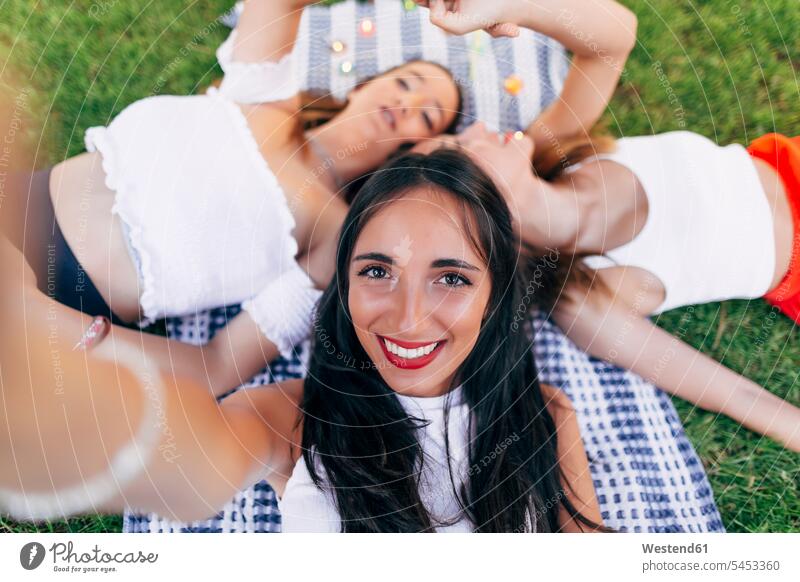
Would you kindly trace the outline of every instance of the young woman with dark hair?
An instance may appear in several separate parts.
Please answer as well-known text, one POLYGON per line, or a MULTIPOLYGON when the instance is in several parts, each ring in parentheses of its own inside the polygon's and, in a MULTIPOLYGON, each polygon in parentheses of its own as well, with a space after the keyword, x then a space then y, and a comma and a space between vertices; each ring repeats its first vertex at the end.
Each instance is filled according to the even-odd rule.
MULTIPOLYGON (((0 508, 19 518, 44 517, 63 508, 119 510, 125 504, 185 520, 207 516, 240 488, 265 477, 278 493, 284 531, 449 531, 520 532, 589 531, 602 529, 587 460, 569 401, 556 390, 539 384, 525 328, 513 326, 517 306, 523 302, 525 273, 517 267, 520 250, 513 233, 511 215, 494 183, 460 152, 439 151, 430 155, 408 154, 380 170, 367 183, 351 205, 338 243, 334 277, 319 305, 308 378, 236 393, 218 405, 204 388, 152 369, 135 333, 120 328, 85 352, 62 352, 61 377, 71 388, 53 401, 53 378, 47 366, 7 366, 21 348, 7 334, 27 334, 27 360, 47 360, 54 349, 45 339, 52 324, 46 313, 47 298, 30 286, 30 272, 10 273, 13 281, 27 281, 21 310, 10 304, 21 294, 5 294, 2 383, 20 387, 8 394, 0 440, 0 508), (167 436, 149 421, 156 415, 165 421, 176 457, 158 454, 167 436), (52 492, 76 482, 69 496, 52 492), (72 433, 81 440, 78 451, 71 448, 72 433)), ((54 304, 60 340, 81 331, 80 315, 54 304)), ((5 245, 6 271, 19 268, 19 261, 5 245)))

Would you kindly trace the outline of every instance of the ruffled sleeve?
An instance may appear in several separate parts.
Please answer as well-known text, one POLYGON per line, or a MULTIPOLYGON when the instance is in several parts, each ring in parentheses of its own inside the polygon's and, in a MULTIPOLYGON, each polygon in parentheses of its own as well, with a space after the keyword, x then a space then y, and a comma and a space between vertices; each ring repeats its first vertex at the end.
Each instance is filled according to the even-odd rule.
POLYGON ((253 104, 277 101, 289 99, 298 93, 299 88, 293 66, 292 53, 288 53, 278 61, 246 62, 236 61, 232 58, 237 32, 235 28, 226 40, 217 50, 217 58, 224 73, 224 78, 218 90, 218 94, 232 101, 242 104, 253 104))
POLYGON ((322 292, 316 289, 308 276, 294 261, 289 269, 256 296, 244 302, 241 308, 250 315, 266 338, 274 343, 283 357, 288 359, 292 356, 293 347, 308 337, 311 333, 317 306, 322 292))

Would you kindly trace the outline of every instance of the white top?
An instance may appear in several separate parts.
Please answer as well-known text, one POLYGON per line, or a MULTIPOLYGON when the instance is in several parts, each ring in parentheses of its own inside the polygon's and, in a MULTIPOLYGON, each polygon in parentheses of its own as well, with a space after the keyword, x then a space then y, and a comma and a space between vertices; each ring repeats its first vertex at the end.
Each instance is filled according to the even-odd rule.
MULTIPOLYGON (((242 63, 231 60, 236 30, 216 53, 225 74, 220 89, 196 96, 159 96, 142 99, 125 108, 107 127, 94 127, 85 132, 86 149, 101 152, 107 185, 116 195, 113 211, 119 216, 127 232, 131 255, 139 270, 141 290, 140 303, 146 320, 188 314, 214 307, 236 304, 255 297, 287 272, 300 272, 294 258, 299 248, 292 234, 295 223, 281 185, 261 154, 238 103, 256 103, 284 99, 296 93, 297 85, 292 74, 290 54, 278 62, 242 63)), ((282 325, 253 318, 284 353, 298 337, 276 338, 269 335, 282 325)), ((289 313, 309 311, 310 296, 298 306, 281 306, 289 313)), ((306 276, 285 277, 313 289, 306 276)), ((303 296, 295 291, 282 293, 281 297, 303 296)), ((274 288, 268 298, 274 304, 274 288)))
MULTIPOLYGON (((774 226, 768 203, 751 157, 741 145, 718 146, 705 137, 689 132, 679 131, 659 135, 619 139, 617 152, 595 156, 599 159, 609 159, 626 167, 638 178, 647 196, 649 207, 648 218, 643 228, 633 240, 598 257, 587 257, 586 264, 597 269, 614 266, 629 266, 643 268, 659 278, 666 291, 665 299, 655 314, 683 306, 739 298, 760 298, 769 290, 775 269, 774 226)), ((573 171, 590 160, 568 168, 573 171)))
MULTIPOLYGON (((454 524, 435 528, 439 532, 472 532, 473 526, 456 499, 447 465, 444 437, 444 405, 446 396, 421 398, 399 395, 397 397, 409 416, 427 420, 431 423, 418 433, 424 457, 420 482, 420 498, 435 522, 456 520, 454 524)), ((341 532, 341 520, 335 505, 332 491, 317 488, 310 476, 302 455, 295 466, 282 497, 277 503, 281 512, 282 532, 341 532)), ((468 476, 468 463, 467 436, 469 408, 463 400, 460 387, 453 390, 448 421, 451 466, 458 490, 468 476)), ((319 461, 318 470, 324 476, 324 469, 319 461)))

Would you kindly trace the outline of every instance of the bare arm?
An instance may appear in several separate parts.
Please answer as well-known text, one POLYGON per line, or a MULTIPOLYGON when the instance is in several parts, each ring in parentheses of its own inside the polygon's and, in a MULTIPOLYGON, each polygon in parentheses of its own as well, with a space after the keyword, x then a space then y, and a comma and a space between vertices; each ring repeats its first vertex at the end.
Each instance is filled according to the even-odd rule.
POLYGON ((243 106, 248 119, 255 113, 258 117, 248 120, 259 142, 263 143, 271 133, 258 130, 262 124, 274 128, 284 127, 284 133, 294 127, 291 121, 300 106, 297 86, 291 82, 291 66, 282 59, 291 53, 297 36, 303 8, 313 0, 247 0, 236 28, 218 54, 225 75, 219 90, 243 106))
POLYGON ((120 512, 127 504, 182 521, 212 516, 233 494, 261 478, 274 476, 274 470, 285 472, 302 382, 286 382, 282 387, 261 389, 273 395, 267 407, 246 406, 241 399, 220 406, 203 386, 171 374, 161 373, 138 344, 111 335, 89 352, 72 351, 73 338, 83 330, 84 323, 73 311, 52 302, 36 290, 22 289, 22 276, 6 279, 9 269, 5 269, 1 308, 4 324, 0 338, 0 373, 4 411, 0 419, 0 490, 47 494, 83 483, 108 470, 110 458, 134 440, 141 429, 154 432, 153 446, 138 450, 142 460, 152 453, 140 476, 123 486, 112 499, 93 509, 120 512), (147 414, 155 415, 157 423, 141 424, 147 414))
POLYGON ((537 150, 556 147, 560 139, 587 134, 603 114, 614 92, 628 57, 636 43, 637 18, 632 12, 614 0, 529 0, 519 3, 523 15, 521 24, 554 38, 573 54, 572 63, 559 98, 550 105, 526 130, 533 140, 537 150))
POLYGON ((113 327, 111 335, 121 341, 137 345, 162 372, 189 380, 196 385, 204 387, 215 396, 219 396, 248 381, 279 355, 276 345, 265 337, 247 313, 243 312, 232 320, 206 345, 198 346, 120 327, 113 327))
POLYGON ((237 36, 233 54, 235 60, 245 62, 277 61, 283 56, 291 52, 297 35, 303 8, 316 0, 247 0, 237 25, 237 36))
POLYGON ((555 318, 570 339, 589 354, 630 370, 670 393, 689 401, 706 410, 727 415, 749 429, 777 440, 793 451, 800 452, 800 409, 698 351, 655 325, 620 302, 615 302, 604 290, 594 289, 587 292, 574 291, 562 300, 556 310, 555 318))
POLYGON ((549 106, 526 130, 538 149, 556 147, 560 139, 588 133, 603 113, 616 87, 628 57, 636 42, 637 18, 632 12, 614 0, 492 0, 417 0, 417 4, 431 7, 431 22, 454 34, 462 34, 483 28, 495 36, 517 36, 519 26, 534 30, 553 38, 573 53, 572 64, 559 99, 549 106))
MULTIPOLYGON (((602 526, 602 520, 587 458, 574 410, 567 396, 555 388, 543 385, 542 390, 549 411, 556 426, 557 436, 557 454, 562 475, 564 491, 575 508, 582 516, 602 526)), ((588 531, 588 526, 577 521, 562 507, 559 514, 560 531, 567 533, 580 533, 588 531)))

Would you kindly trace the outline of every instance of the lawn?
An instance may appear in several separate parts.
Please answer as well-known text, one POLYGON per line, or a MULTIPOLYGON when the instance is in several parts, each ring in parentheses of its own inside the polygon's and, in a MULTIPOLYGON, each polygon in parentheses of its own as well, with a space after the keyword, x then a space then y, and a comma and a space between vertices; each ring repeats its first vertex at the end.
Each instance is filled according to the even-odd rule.
MULTIPOLYGON (((603 123, 615 135, 634 135, 680 129, 696 131, 724 143, 748 141, 775 129, 791 134, 800 133, 800 95, 796 73, 800 65, 800 15, 796 0, 623 0, 639 16, 639 42, 603 123)), ((227 31, 215 18, 231 5, 230 0, 185 1, 95 0, 19 1, 0 0, 0 44, 33 88, 30 103, 48 114, 43 119, 48 138, 39 145, 40 166, 83 151, 83 130, 92 125, 105 124, 131 101, 156 93, 196 93, 218 75, 214 53, 227 31)), ((785 451, 776 444, 744 430, 735 423, 675 401, 687 431, 704 463, 728 531, 800 531, 800 456, 785 451)), ((800 404, 800 346, 794 324, 761 301, 736 301, 671 312, 661 317, 658 323, 688 342, 796 404, 800 404)), ((64 522, 33 525, 0 520, 0 531, 120 531, 121 518, 113 516, 87 516, 64 522)))

